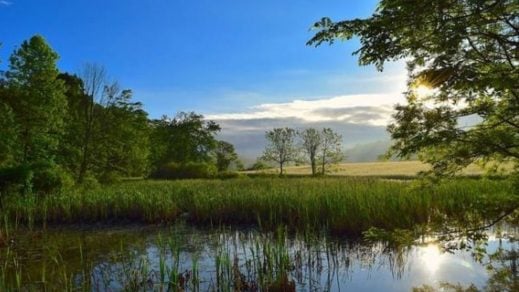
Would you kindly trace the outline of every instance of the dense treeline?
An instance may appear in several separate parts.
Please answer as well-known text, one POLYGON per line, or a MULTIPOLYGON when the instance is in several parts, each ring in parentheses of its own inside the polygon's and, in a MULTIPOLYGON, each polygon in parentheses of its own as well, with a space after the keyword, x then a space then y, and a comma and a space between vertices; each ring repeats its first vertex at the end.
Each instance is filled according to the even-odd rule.
POLYGON ((166 116, 159 120, 151 120, 140 102, 134 100, 131 89, 123 89, 115 82, 109 82, 103 66, 87 63, 77 75, 60 71, 56 64, 59 57, 41 36, 37 35, 22 43, 11 55, 7 70, 0 75, 0 164, 0 193, 11 192, 48 192, 76 184, 84 184, 113 181, 121 177, 141 177, 155 174, 164 176, 164 170, 170 171, 166 176, 175 177, 175 172, 189 172, 189 176, 208 176, 228 169, 237 158, 233 147, 216 147, 222 143, 214 138, 220 127, 216 123, 204 120, 203 116, 193 113, 180 113, 172 119, 166 116))

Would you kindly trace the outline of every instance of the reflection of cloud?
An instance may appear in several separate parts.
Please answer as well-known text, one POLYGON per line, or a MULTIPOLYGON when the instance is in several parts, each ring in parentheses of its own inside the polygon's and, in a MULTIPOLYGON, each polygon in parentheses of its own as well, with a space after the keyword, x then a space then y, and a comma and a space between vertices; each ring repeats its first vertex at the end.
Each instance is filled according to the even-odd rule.
POLYGON ((12 4, 12 2, 5 0, 0 0, 0 5, 8 6, 12 4))
POLYGON ((255 106, 244 112, 238 113, 219 114, 207 115, 208 119, 223 121, 228 120, 238 120, 242 121, 247 120, 284 119, 288 118, 297 119, 303 122, 327 122, 340 121, 346 123, 379 126, 385 126, 390 121, 393 105, 404 100, 400 94, 365 94, 363 95, 353 95, 339 96, 330 98, 313 100, 296 100, 284 103, 274 103, 262 104, 255 106))

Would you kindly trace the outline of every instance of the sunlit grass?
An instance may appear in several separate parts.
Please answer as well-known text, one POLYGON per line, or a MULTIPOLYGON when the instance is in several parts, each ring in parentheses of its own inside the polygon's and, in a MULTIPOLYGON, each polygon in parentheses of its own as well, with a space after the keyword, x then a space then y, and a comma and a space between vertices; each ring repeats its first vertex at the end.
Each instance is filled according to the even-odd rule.
MULTIPOLYGON (((377 162, 349 162, 332 165, 329 169, 328 175, 347 176, 385 177, 406 177, 411 178, 416 177, 418 173, 430 170, 430 166, 419 161, 379 161, 377 162)), ((302 165, 300 166, 289 166, 284 169, 286 174, 291 175, 311 175, 311 167, 308 165, 302 165)), ((480 176, 486 173, 485 168, 478 164, 472 164, 462 170, 461 175, 470 176, 480 176)), ((244 173, 254 174, 259 173, 276 174, 280 171, 276 168, 257 171, 245 171, 244 173)), ((513 165, 505 163, 501 163, 498 170, 505 173, 513 169, 513 165)), ((494 163, 488 166, 495 166, 494 163)))
POLYGON ((407 228, 440 220, 462 217, 468 212, 480 212, 481 217, 491 217, 495 206, 505 206, 514 200, 510 183, 504 180, 472 179, 457 179, 432 187, 417 186, 415 182, 408 182, 363 178, 336 178, 296 178, 292 179, 270 178, 219 180, 149 181, 130 182, 84 191, 77 190, 43 197, 33 196, 13 196, 3 199, 2 215, 13 225, 22 224, 31 227, 49 224, 104 223, 170 223, 182 218, 194 224, 217 225, 224 224, 237 225, 248 224, 270 229, 280 225, 286 225, 290 228, 320 230, 341 234, 358 234, 372 227, 388 229, 407 228))

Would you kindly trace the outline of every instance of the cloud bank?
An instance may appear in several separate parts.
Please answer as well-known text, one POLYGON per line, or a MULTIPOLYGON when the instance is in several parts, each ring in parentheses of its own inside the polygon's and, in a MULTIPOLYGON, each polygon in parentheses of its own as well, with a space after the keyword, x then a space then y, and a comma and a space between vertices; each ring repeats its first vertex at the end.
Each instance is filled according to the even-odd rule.
MULTIPOLYGON (((363 95, 347 95, 321 99, 307 100, 297 99, 290 102, 282 103, 270 103, 257 105, 244 112, 207 115, 205 117, 212 120, 227 121, 231 120, 236 121, 279 119, 297 119, 304 123, 329 122, 340 122, 354 124, 376 126, 386 126, 390 120, 393 107, 396 103, 404 102, 403 96, 396 94, 365 94, 363 95)), ((248 123, 244 122, 244 126, 248 123)))
POLYGON ((219 135, 219 139, 225 140, 234 144, 238 152, 245 160, 250 161, 261 155, 266 142, 264 137, 265 131, 277 127, 290 127, 298 129, 309 127, 321 128, 328 127, 339 133, 343 136, 343 143, 345 147, 382 140, 386 140, 389 138, 385 128, 391 120, 394 104, 406 102, 401 94, 366 94, 362 95, 348 95, 310 100, 297 99, 290 102, 280 103, 268 103, 254 106, 245 111, 241 112, 205 115, 207 119, 213 120, 221 125, 222 131, 219 135))

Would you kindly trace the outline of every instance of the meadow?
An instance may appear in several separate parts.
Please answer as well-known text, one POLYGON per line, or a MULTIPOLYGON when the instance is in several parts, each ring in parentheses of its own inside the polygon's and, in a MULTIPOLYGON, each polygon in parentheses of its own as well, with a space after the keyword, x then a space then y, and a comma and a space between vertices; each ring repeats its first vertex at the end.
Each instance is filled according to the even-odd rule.
MULTIPOLYGON (((409 161, 388 161, 366 162, 345 162, 333 165, 329 169, 329 175, 344 176, 350 176, 377 177, 414 178, 421 172, 431 170, 429 165, 417 160, 411 160, 409 161)), ((460 175, 465 176, 481 176, 486 174, 490 168, 495 167, 495 174, 508 173, 512 168, 512 164, 502 163, 498 165, 491 163, 485 166, 478 164, 471 164, 461 171, 460 175)), ((311 175, 311 167, 308 165, 301 165, 299 166, 288 166, 285 169, 287 175, 311 175)), ((271 174, 275 174, 280 171, 276 168, 254 171, 246 171, 243 173, 254 174, 258 173, 271 174)))

